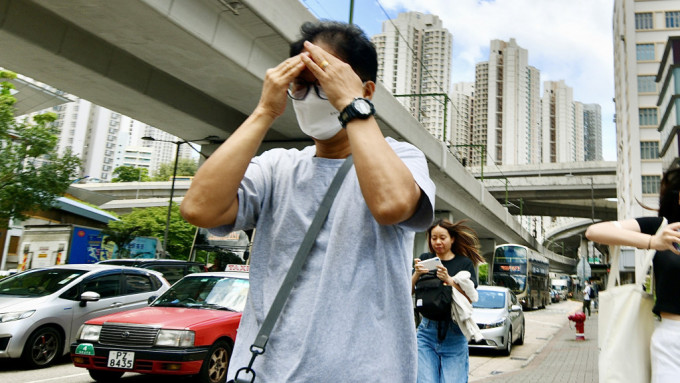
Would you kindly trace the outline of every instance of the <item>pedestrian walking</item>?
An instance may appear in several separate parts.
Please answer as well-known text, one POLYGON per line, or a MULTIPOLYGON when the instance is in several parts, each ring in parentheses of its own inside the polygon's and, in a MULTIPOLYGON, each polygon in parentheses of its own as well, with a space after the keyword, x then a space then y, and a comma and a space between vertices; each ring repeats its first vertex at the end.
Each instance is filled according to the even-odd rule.
POLYGON ((591 301, 593 293, 592 287, 588 281, 585 282, 585 287, 582 293, 583 293, 583 306, 582 310, 585 315, 587 309, 588 314, 587 314, 589 318, 591 315, 591 301))
POLYGON ((665 172, 661 180, 658 217, 645 217, 616 221, 603 222, 591 225, 586 232, 586 236, 589 240, 608 245, 632 246, 641 249, 652 249, 656 250, 653 260, 653 267, 656 299, 653 312, 661 317, 651 339, 652 383, 676 383, 680 378, 680 277, 680 231, 680 171, 680 167, 675 167, 665 172), (670 223, 657 234, 658 229, 662 223, 664 217, 670 223))
MULTIPOLYGON (((470 302, 477 299, 476 290, 477 284, 476 265, 484 261, 479 252, 479 243, 476 233, 461 221, 453 223, 447 220, 439 220, 428 229, 429 248, 431 252, 423 254, 416 261, 412 278, 413 292, 417 289, 420 280, 433 275, 447 285, 451 295, 451 288, 455 288, 470 302), (430 272, 421 263, 436 256, 441 262, 436 269, 430 272), (461 272, 469 274, 468 279, 457 279, 461 272)), ((463 324, 452 321, 451 302, 447 311, 440 317, 433 314, 424 314, 417 333, 418 347, 418 383, 432 382, 437 383, 456 383, 468 381, 469 365, 468 336, 463 324)), ((418 294, 416 294, 416 309, 419 307, 418 294)))
POLYGON ((417 354, 409 281, 415 232, 424 230, 433 222, 435 190, 424 154, 412 145, 384 137, 374 116, 375 109, 371 101, 376 89, 377 54, 374 46, 358 26, 336 22, 302 24, 300 39, 291 44, 290 57, 274 68, 267 70, 259 102, 254 111, 199 169, 181 205, 182 215, 191 223, 222 235, 235 230, 256 229, 250 259, 250 290, 231 358, 228 379, 233 379, 237 369, 248 366, 251 359, 251 346, 332 179, 347 157, 352 156, 354 164, 345 178, 269 338, 265 352, 251 366, 259 382, 324 382, 415 381, 417 354), (255 156, 268 130, 285 109, 289 97, 300 128, 315 144, 302 149, 273 149, 255 156))

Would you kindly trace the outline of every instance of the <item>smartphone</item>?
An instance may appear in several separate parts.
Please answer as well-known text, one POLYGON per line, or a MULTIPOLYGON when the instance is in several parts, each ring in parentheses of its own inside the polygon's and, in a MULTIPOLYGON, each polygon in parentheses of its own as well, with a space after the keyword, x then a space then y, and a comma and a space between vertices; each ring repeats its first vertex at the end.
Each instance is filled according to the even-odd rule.
POLYGON ((423 266, 427 269, 429 270, 433 270, 437 269, 437 266, 442 265, 441 260, 440 258, 435 256, 436 257, 432 258, 419 262, 419 264, 423 266))

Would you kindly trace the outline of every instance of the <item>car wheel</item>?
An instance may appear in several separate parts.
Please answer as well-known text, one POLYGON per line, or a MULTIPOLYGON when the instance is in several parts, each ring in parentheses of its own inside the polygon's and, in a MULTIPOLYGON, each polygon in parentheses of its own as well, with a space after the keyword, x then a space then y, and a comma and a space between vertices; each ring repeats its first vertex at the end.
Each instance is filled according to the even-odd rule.
POLYGON ((28 339, 22 354, 22 360, 29 368, 40 368, 47 367, 54 362, 54 360, 62 355, 64 347, 61 333, 56 329, 52 327, 43 327, 35 331, 28 339))
POLYGON ((510 327, 506 336, 505 348, 503 350, 503 354, 507 356, 511 355, 512 345, 512 327, 510 327))
POLYGON ((101 370, 88 369, 89 374, 91 378, 98 382, 106 383, 111 382, 117 382, 123 376, 124 372, 101 370))
POLYGON ((210 349, 206 358, 203 362, 199 375, 199 381, 203 383, 211 383, 226 382, 226 374, 232 349, 231 345, 227 341, 216 341, 210 349))
POLYGON ((515 343, 517 345, 522 345, 524 344, 525 332, 525 323, 523 320, 522 325, 520 335, 515 343))

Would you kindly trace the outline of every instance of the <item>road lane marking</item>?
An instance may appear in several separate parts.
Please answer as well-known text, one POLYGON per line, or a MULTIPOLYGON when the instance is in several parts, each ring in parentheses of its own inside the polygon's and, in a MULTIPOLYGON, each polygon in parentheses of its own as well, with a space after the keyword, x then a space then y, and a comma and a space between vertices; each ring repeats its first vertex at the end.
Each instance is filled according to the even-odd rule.
POLYGON ((88 373, 81 373, 79 374, 69 375, 46 379, 37 380, 28 382, 26 383, 36 383, 52 381, 57 380, 61 380, 65 378, 75 377, 80 376, 88 375, 88 373))

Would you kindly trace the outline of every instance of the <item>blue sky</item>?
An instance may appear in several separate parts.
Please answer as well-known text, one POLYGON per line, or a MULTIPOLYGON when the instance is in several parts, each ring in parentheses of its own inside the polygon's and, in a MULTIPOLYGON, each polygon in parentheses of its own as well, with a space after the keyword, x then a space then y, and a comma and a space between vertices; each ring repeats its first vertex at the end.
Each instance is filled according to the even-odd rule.
MULTIPOLYGON (((603 155, 605 160, 616 161, 616 139, 614 117, 614 91, 612 27, 613 0, 367 0, 354 0, 354 23, 358 25, 370 36, 380 33, 383 22, 401 12, 412 11, 434 14, 440 17, 444 25, 453 35, 453 59, 452 82, 473 82, 475 63, 488 60, 488 49, 490 41, 494 39, 508 40, 514 37, 519 45, 529 51, 529 64, 541 70, 541 81, 555 81, 564 80, 568 86, 572 87, 575 101, 600 104, 602 111, 603 155)), ((317 18, 349 21, 350 0, 300 0, 317 18)))

